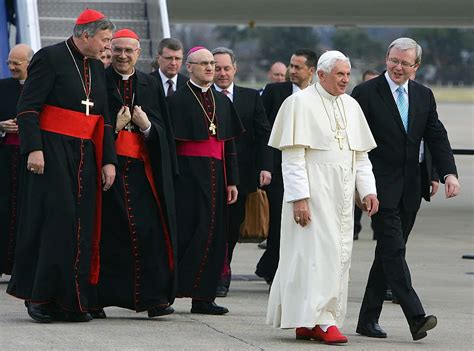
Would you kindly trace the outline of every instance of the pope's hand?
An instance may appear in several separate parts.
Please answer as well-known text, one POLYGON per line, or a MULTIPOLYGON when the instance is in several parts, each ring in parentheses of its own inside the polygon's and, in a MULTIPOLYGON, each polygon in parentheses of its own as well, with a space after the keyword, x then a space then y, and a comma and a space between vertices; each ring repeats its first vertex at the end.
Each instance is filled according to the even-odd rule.
POLYGON ((131 120, 131 115, 130 110, 128 106, 122 106, 122 107, 117 114, 116 131, 117 132, 121 131, 131 120))
POLYGON ((303 199, 301 200, 296 201, 293 203, 294 211, 294 218, 295 222, 303 227, 307 225, 311 221, 311 217, 309 207, 308 201, 307 199, 303 199))

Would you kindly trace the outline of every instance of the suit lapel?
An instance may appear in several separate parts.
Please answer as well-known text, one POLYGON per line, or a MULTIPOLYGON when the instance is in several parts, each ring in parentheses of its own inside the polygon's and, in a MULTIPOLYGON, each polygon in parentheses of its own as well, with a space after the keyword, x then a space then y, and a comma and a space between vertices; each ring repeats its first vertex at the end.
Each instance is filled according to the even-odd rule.
POLYGON ((401 117, 396 104, 389 86, 384 74, 379 76, 377 83, 378 91, 381 96, 384 103, 387 107, 395 121, 398 126, 403 134, 406 135, 406 132, 402 122, 401 117))
POLYGON ((410 132, 413 128, 413 126, 415 122, 415 106, 417 99, 417 90, 415 85, 410 79, 408 87, 409 100, 408 123, 408 132, 410 132))

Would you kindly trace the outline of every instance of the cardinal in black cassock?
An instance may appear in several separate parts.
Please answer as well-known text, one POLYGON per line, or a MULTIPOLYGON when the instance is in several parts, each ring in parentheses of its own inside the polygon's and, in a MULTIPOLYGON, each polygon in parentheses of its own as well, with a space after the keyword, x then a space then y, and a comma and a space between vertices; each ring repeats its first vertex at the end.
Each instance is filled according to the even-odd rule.
POLYGON ((28 77, 18 104, 17 112, 20 140, 20 151, 24 158, 23 166, 28 170, 20 190, 22 197, 19 212, 19 224, 14 268, 7 292, 26 301, 30 317, 39 322, 50 322, 54 320, 64 320, 78 322, 89 321, 92 317, 88 314, 90 285, 98 282, 101 186, 103 180, 105 191, 112 185, 115 173, 116 156, 113 143, 113 130, 110 124, 106 97, 107 92, 103 65, 96 57, 107 48, 114 26, 102 13, 92 10, 86 10, 77 18, 74 36, 63 42, 41 49, 33 58, 28 70, 28 77))
POLYGON ((243 132, 243 127, 230 100, 222 94, 209 89, 213 80, 215 63, 212 54, 204 47, 195 47, 188 52, 186 66, 190 75, 190 81, 168 98, 168 105, 177 147, 179 175, 175 183, 178 233, 178 297, 189 297, 193 298, 191 313, 218 314, 228 313, 228 309, 214 303, 217 285, 226 254, 227 226, 226 220, 227 204, 234 203, 237 199, 238 170, 234 139, 243 132))
POLYGON ((98 288, 98 307, 117 306, 134 310, 138 312, 148 310, 148 316, 153 317, 172 313, 173 309, 169 306, 173 303, 176 290, 176 226, 173 177, 177 174, 175 145, 163 95, 159 92, 158 81, 153 77, 136 70, 134 66, 140 56, 139 39, 136 33, 128 29, 122 29, 114 33, 112 41, 112 64, 106 71, 109 109, 112 123, 116 132, 116 149, 118 160, 116 179, 110 191, 103 195, 102 228, 100 250, 101 264, 98 288))

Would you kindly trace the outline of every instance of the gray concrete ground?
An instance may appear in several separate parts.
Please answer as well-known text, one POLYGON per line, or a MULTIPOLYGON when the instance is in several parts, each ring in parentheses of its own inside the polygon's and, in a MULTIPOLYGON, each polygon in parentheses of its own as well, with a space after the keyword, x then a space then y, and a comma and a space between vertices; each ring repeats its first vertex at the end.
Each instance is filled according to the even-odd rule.
MULTIPOLYGON (((177 312, 170 316, 149 320, 144 312, 139 314, 119 308, 106 308, 108 319, 79 324, 58 323, 48 324, 33 323, 27 315, 23 302, 5 294, 7 276, 0 280, 0 350, 255 350, 303 350, 326 349, 333 347, 313 342, 295 341, 294 330, 281 330, 265 325, 265 319, 268 296, 268 285, 253 275, 256 263, 263 251, 257 248, 257 244, 239 244, 236 250, 233 270, 238 279, 233 281, 228 297, 217 299, 218 303, 229 307, 230 313, 225 316, 210 316, 190 314, 190 299, 178 299, 174 306, 177 312)), ((428 333, 428 337, 418 342, 413 342, 400 307, 386 301, 379 324, 388 332, 388 339, 373 339, 360 336, 355 333, 357 317, 374 252, 375 242, 371 240, 370 224, 367 218, 363 218, 363 230, 354 245, 347 319, 342 331, 349 337, 349 343, 341 347, 353 350, 474 350, 474 260, 461 259, 462 254, 474 253, 474 186, 474 156, 456 156, 463 193, 458 198, 447 200, 443 198, 443 187, 431 204, 423 204, 414 229, 409 239, 407 256, 415 288, 421 299, 428 314, 435 314, 438 318, 438 327, 428 333)), ((439 109, 455 148, 473 148, 473 107, 443 106, 439 109)))

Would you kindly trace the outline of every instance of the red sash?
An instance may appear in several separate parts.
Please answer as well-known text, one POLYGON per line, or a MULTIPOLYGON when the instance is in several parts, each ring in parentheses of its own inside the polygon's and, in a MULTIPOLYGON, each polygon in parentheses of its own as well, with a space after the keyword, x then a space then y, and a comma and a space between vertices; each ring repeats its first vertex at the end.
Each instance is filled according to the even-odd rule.
POLYGON ((224 147, 224 142, 219 140, 215 137, 209 137, 209 139, 200 141, 186 141, 178 140, 177 145, 177 155, 184 156, 212 157, 221 160, 223 159, 224 147))
POLYGON ((7 133, 4 138, 3 145, 14 145, 18 146, 19 144, 19 134, 7 133))
POLYGON ((174 265, 173 253, 170 236, 167 224, 155 184, 153 177, 153 172, 148 151, 145 144, 144 138, 139 134, 123 130, 119 132, 119 133, 115 143, 116 151, 117 155, 134 158, 144 162, 145 173, 153 193, 155 199, 158 206, 160 218, 164 233, 168 256, 168 261, 170 270, 173 271, 174 265))
POLYGON ((96 205, 94 229, 92 243, 90 279, 91 284, 95 285, 98 283, 100 266, 99 248, 101 228, 102 188, 101 190, 102 178, 102 165, 104 121, 101 115, 92 115, 86 116, 85 113, 69 110, 45 104, 40 115, 40 129, 47 131, 93 141, 95 151, 97 172, 96 179, 97 186, 96 193, 96 205))

